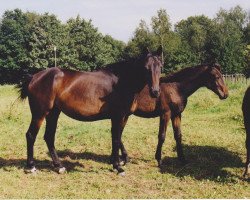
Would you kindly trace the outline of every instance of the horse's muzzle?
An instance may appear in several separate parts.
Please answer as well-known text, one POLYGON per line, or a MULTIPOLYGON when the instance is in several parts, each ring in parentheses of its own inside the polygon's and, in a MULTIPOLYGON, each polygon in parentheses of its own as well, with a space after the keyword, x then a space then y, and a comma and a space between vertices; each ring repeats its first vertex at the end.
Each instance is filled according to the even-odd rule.
POLYGON ((160 94, 160 90, 156 90, 151 88, 151 96, 155 98, 158 98, 160 94))

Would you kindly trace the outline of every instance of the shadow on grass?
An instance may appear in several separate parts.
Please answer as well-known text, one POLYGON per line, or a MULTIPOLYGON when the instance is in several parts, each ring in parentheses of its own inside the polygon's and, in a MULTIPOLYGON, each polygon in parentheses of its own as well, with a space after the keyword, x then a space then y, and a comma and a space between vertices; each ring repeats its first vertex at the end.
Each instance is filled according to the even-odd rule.
MULTIPOLYGON (((26 166, 26 159, 8 159, 0 158, 0 168, 1 168, 5 171, 13 171, 9 168, 11 167, 15 167, 19 169, 24 169, 26 166)), ((54 170, 54 167, 52 165, 52 161, 50 160, 44 159, 46 160, 36 160, 35 158, 35 164, 37 169, 40 170, 45 171, 49 171, 54 170)), ((75 168, 78 167, 84 168, 84 165, 79 162, 73 162, 66 160, 62 160, 62 163, 65 168, 66 166, 67 171, 82 171, 77 169, 75 168)))
POLYGON ((58 156, 61 158, 66 158, 68 157, 73 160, 83 159, 84 160, 91 160, 102 163, 106 163, 110 164, 110 155, 101 155, 90 152, 72 152, 71 150, 65 149, 67 150, 59 151, 58 152, 58 156))
POLYGON ((242 168, 243 170, 244 165, 240 157, 236 153, 228 151, 227 149, 219 147, 207 146, 194 146, 184 145, 184 153, 188 161, 188 164, 184 165, 181 164, 177 157, 167 157, 163 159, 163 164, 160 169, 161 173, 169 173, 174 175, 178 177, 182 177, 189 176, 194 178, 198 180, 202 180, 206 179, 218 182, 232 182, 236 178, 241 178, 231 173, 224 168, 242 168))
MULTIPOLYGON (((83 170, 80 170, 84 168, 84 164, 83 164, 78 161, 79 159, 88 160, 92 160, 97 162, 106 163, 110 164, 110 156, 108 155, 99 155, 94 153, 88 152, 79 153, 77 152, 73 152, 70 150, 66 150, 62 151, 58 151, 58 155, 64 167, 66 167, 66 168, 68 172, 75 171, 81 171, 83 170)), ((26 166, 26 159, 5 159, 0 157, 0 170, 1 168, 7 171, 11 171, 10 167, 15 167, 19 169, 24 169, 26 166)), ((39 160, 35 159, 35 163, 36 167, 38 170, 49 171, 54 170, 54 167, 52 165, 52 161, 47 159, 43 160, 39 160)))

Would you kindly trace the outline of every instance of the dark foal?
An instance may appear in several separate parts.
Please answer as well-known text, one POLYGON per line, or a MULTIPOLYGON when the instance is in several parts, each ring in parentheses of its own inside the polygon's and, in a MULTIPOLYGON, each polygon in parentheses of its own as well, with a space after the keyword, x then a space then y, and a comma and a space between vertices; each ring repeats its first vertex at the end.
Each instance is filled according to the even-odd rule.
POLYGON ((57 68, 52 68, 39 72, 17 86, 20 88, 20 96, 23 100, 28 96, 32 117, 30 125, 26 134, 27 142, 27 170, 33 173, 36 169, 33 157, 33 147, 40 127, 44 119, 46 119, 46 128, 44 138, 46 142, 54 164, 59 173, 63 173, 65 169, 62 165, 57 155, 54 143, 57 123, 60 112, 64 113, 68 116, 77 120, 84 121, 93 121, 105 119, 111 119, 113 169, 114 168, 120 173, 124 172, 120 165, 119 158, 119 148, 123 129, 129 116, 133 110, 133 103, 137 94, 147 85, 150 87, 150 96, 159 97, 159 82, 162 64, 161 57, 162 51, 161 47, 154 53, 146 52, 144 55, 137 59, 110 64, 103 68, 93 72, 81 72, 57 68))
POLYGON ((245 167, 245 171, 243 176, 246 178, 249 178, 249 174, 250 174, 249 170, 250 166, 250 86, 246 91, 243 99, 242 110, 243 112, 244 124, 246 132, 246 141, 247 157, 245 167))
MULTIPOLYGON (((186 68, 170 75, 166 77, 162 77, 160 81, 160 88, 161 92, 160 96, 156 99, 150 97, 149 94, 150 92, 148 86, 147 86, 137 95, 135 103, 135 110, 134 114, 137 116, 147 118, 152 118, 160 116, 160 123, 159 128, 158 143, 156 152, 155 157, 158 162, 159 167, 162 161, 161 158, 162 146, 165 140, 167 126, 170 119, 171 119, 174 132, 174 136, 176 141, 177 149, 177 154, 180 161, 185 162, 185 158, 183 152, 181 140, 182 139, 181 128, 181 114, 184 110, 186 106, 188 97, 201 87, 206 87, 211 90, 218 95, 220 99, 226 99, 228 95, 228 90, 223 80, 220 67, 217 63, 213 65, 204 65, 193 67, 186 68)), ((127 154, 123 144, 122 143, 121 148, 123 157, 127 157, 127 154)))

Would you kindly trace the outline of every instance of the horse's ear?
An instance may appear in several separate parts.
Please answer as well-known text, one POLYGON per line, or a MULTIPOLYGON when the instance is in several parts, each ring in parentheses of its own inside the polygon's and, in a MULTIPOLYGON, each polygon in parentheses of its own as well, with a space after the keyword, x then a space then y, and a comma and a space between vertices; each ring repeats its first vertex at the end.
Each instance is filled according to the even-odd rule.
POLYGON ((162 56, 163 50, 162 45, 160 45, 157 50, 156 53, 158 56, 162 56))
POLYGON ((144 56, 148 56, 146 55, 150 54, 149 48, 147 46, 145 49, 144 47, 142 54, 144 56))

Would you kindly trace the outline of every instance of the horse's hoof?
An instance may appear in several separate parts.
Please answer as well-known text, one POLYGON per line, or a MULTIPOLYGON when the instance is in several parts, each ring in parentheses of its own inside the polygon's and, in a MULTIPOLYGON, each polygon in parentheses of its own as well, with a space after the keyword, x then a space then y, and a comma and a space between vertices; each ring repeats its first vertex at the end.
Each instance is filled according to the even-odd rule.
POLYGON ((121 176, 125 176, 126 175, 125 171, 119 173, 118 171, 118 175, 121 176))
POLYGON ((160 168, 162 165, 162 160, 158 160, 157 163, 158 161, 158 167, 160 168))
POLYGON ((126 162, 123 160, 121 161, 120 161, 119 165, 121 166, 125 166, 126 162))
POLYGON ((57 171, 59 174, 63 174, 67 172, 65 167, 61 167, 57 169, 57 171))
POLYGON ((125 171, 120 167, 116 168, 112 168, 114 169, 112 171, 117 173, 118 174, 116 175, 125 176, 125 171))
POLYGON ((32 174, 37 172, 37 169, 34 167, 30 168, 26 168, 25 167, 24 172, 27 174, 31 173, 32 174))
POLYGON ((244 172, 243 176, 243 180, 244 179, 246 180, 250 178, 250 174, 246 172, 244 172))

